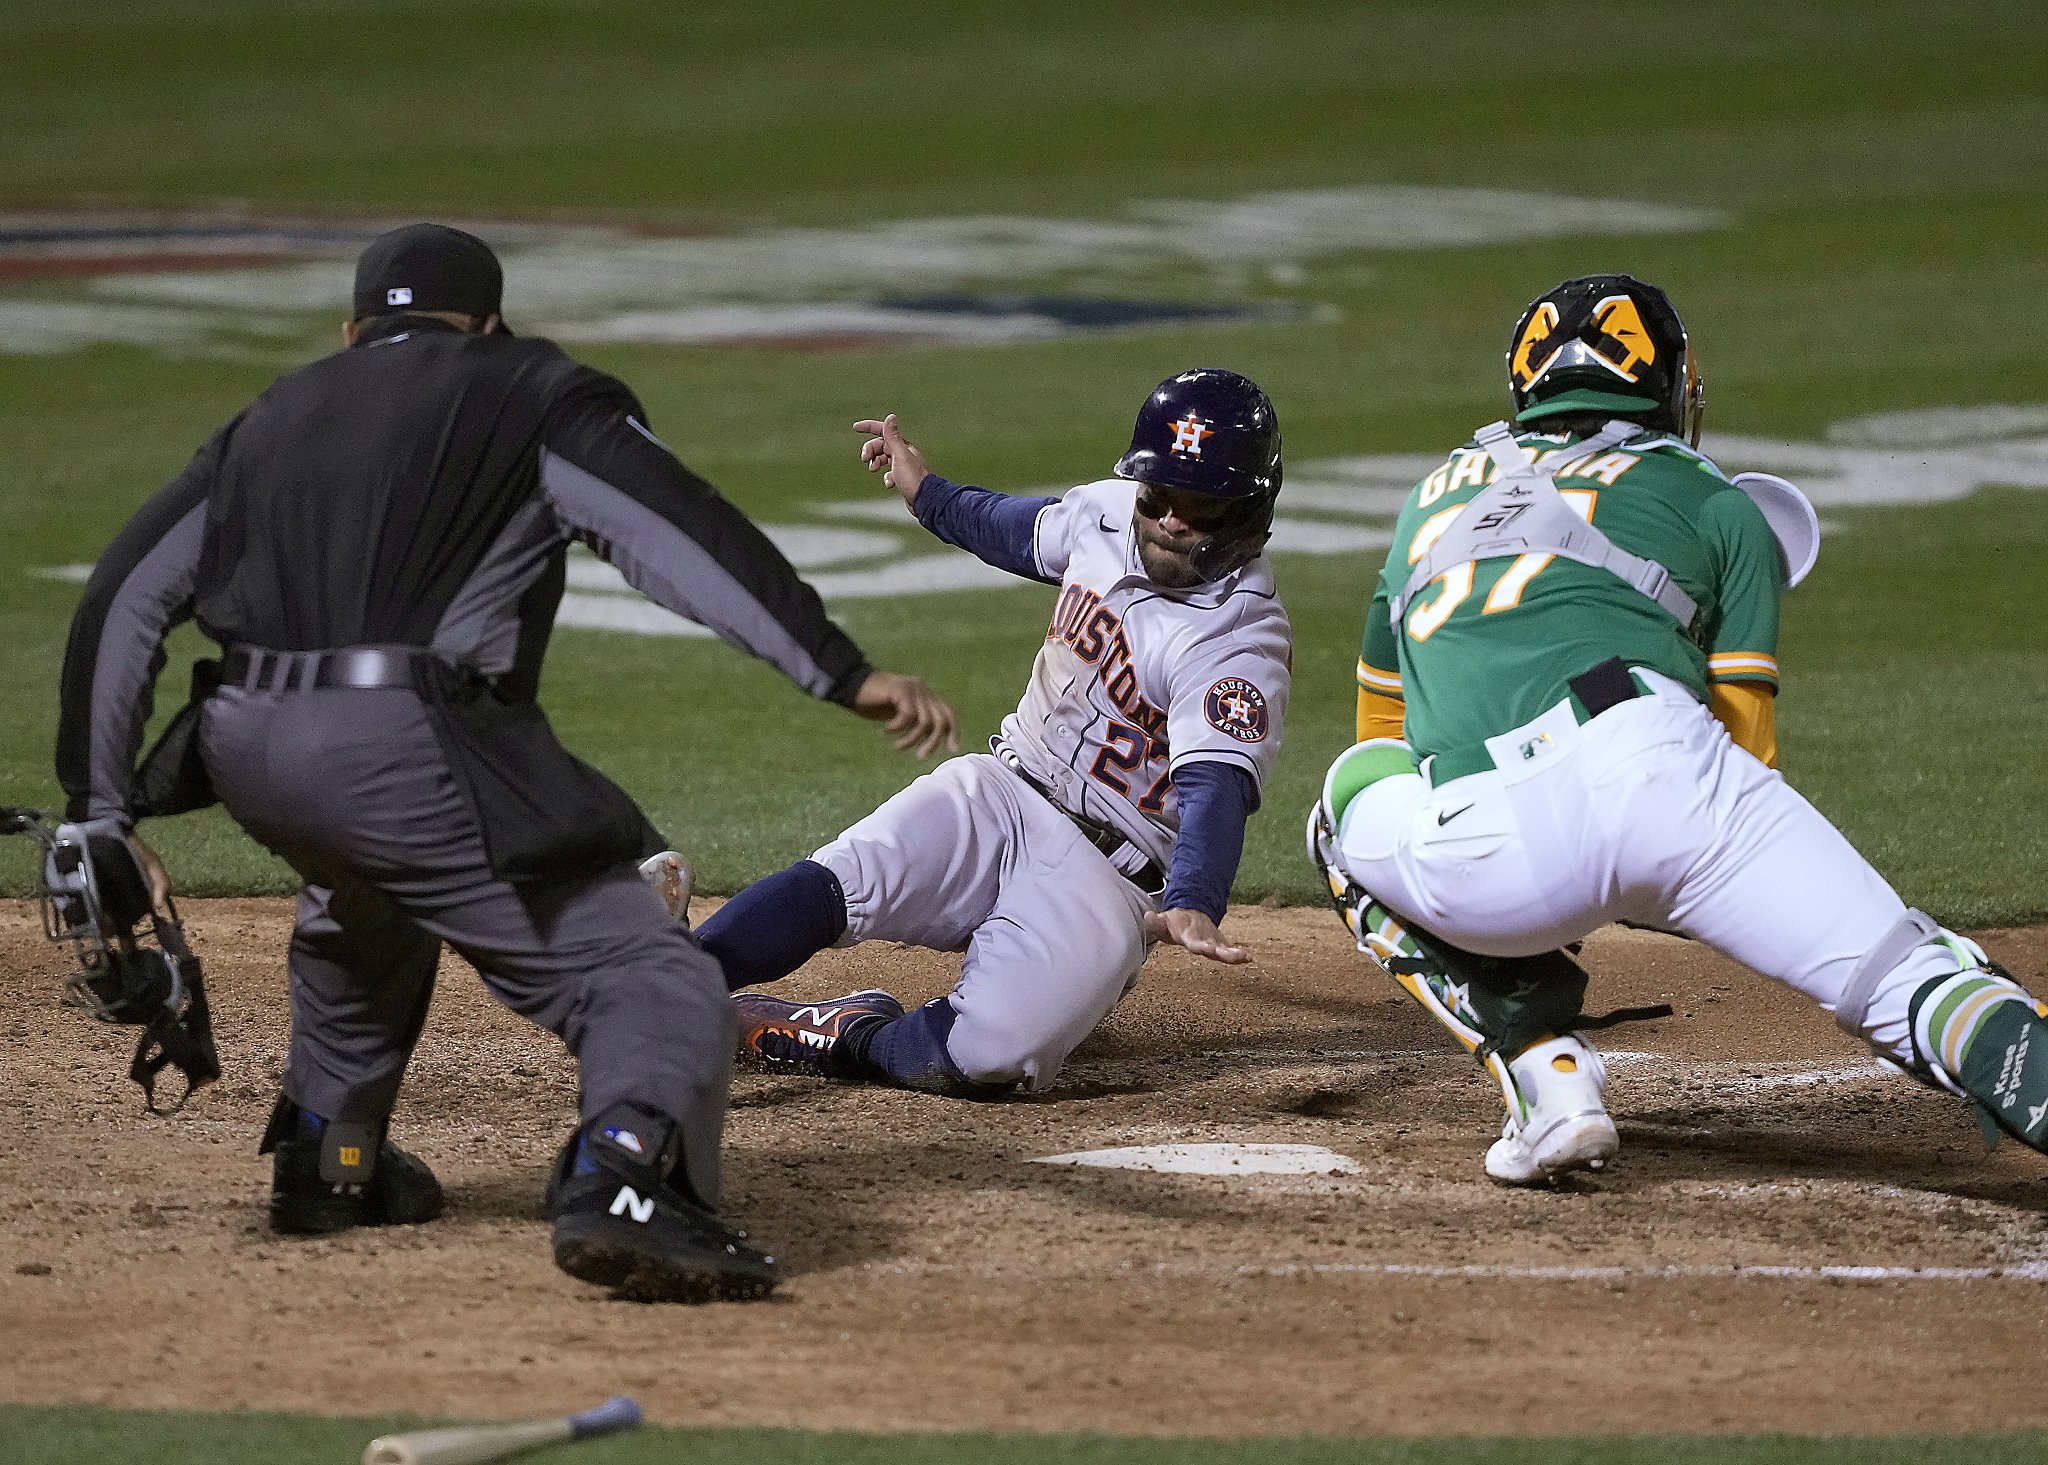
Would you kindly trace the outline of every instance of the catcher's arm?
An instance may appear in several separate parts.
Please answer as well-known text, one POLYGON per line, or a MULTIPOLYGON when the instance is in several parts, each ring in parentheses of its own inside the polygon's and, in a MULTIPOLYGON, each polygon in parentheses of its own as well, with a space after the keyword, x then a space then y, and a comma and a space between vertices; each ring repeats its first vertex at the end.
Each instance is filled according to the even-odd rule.
POLYGON ((1715 682, 1711 688, 1713 714, 1726 727, 1733 741, 1769 767, 1776 768, 1778 755, 1775 727, 1775 689, 1771 684, 1758 681, 1715 682))

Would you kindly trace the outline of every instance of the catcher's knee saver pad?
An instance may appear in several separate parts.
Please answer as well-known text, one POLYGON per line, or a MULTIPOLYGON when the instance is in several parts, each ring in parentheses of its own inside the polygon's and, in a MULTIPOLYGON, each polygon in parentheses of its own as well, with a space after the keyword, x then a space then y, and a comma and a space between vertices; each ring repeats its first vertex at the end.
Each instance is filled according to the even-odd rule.
POLYGON ((1326 773, 1322 789, 1322 801, 1329 814, 1333 827, 1341 823, 1350 804, 1360 792, 1382 779, 1417 772, 1419 765, 1411 747, 1402 740, 1381 738, 1359 742, 1339 755, 1326 773))
POLYGON ((1405 741, 1376 739, 1354 745, 1334 762, 1323 781, 1322 806, 1328 812, 1333 844, 1340 861, 1385 859, 1394 852, 1405 817, 1428 795, 1428 787, 1419 774, 1416 757, 1405 741))

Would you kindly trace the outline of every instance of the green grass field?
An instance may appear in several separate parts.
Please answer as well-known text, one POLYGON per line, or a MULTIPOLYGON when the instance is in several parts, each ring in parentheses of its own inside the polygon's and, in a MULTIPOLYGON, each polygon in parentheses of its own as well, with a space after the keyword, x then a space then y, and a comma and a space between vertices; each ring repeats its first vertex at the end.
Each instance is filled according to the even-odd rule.
MULTIPOLYGON (((1399 183, 1528 188, 1720 209, 1727 226, 1694 232, 1324 253, 1281 282, 1171 266, 1115 283, 1145 299, 1288 299, 1334 308, 1330 319, 1074 337, 999 347, 883 347, 846 353, 609 345, 579 353, 634 383, 678 453, 760 518, 789 519, 873 489, 851 462, 855 415, 897 409, 949 476, 1019 489, 1098 477, 1120 449, 1137 396, 1169 369, 1211 359, 1254 374, 1279 403, 1292 464, 1349 454, 1439 451, 1502 408, 1500 343, 1525 298, 1566 274, 1621 265, 1666 284, 1686 312, 1709 374, 1711 431, 1816 442, 1840 419, 1877 412, 2048 400, 2040 338, 2048 324, 2048 38, 2023 6, 1788 8, 1535 7, 1193 7, 1156 46, 1158 93, 1132 84, 1119 35, 1142 32, 1148 8, 884 7, 856 26, 827 6, 642 12, 608 4, 278 5, 90 5, 60 21, 8 20, 0 104, 0 200, 148 202, 714 218, 740 230, 987 211, 1089 217, 1132 197, 1223 198, 1267 188, 1399 183), (1547 59, 1551 35, 1610 38, 1590 75, 1547 59), (369 30, 406 38, 413 62, 355 61, 350 38, 369 30)), ((1823 566, 1789 603, 1781 722, 1787 770, 1913 898, 1959 923, 2011 922, 2048 911, 2048 767, 2034 751, 2048 677, 2030 614, 2046 533, 2035 496, 1987 493, 1959 505, 1834 511, 1823 566)), ((874 734, 717 645, 564 629, 544 697, 571 744, 624 781, 701 864, 707 888, 726 891, 822 842, 914 773, 874 734)), ((0 575, 0 670, 16 693, 0 735, 0 798, 47 803, 55 667, 74 588, 25 571, 90 559, 129 509, 281 367, 328 348, 333 322, 309 316, 258 349, 186 354, 120 346, 0 359, 7 441, 0 575)), ((1374 555, 1278 560, 1298 639, 1296 695, 1280 774, 1250 841, 1238 896, 1311 899, 1294 815, 1348 734, 1351 656, 1374 555)), ((1023 587, 835 607, 877 661, 918 671, 957 700, 977 741, 1015 701, 1049 597, 1023 587)), ((190 891, 284 890, 289 877, 214 816, 155 831, 190 891)), ((1050 291, 1101 285, 1082 270, 1015 282, 1050 291)), ((28 282, 26 298, 81 299, 74 283, 28 282)))
MULTIPOLYGON (((536 1465, 560 1460, 582 1465, 746 1465, 768 1459, 780 1465, 947 1465, 967 1459, 982 1465, 1489 1465, 1635 1465, 1654 1458, 1675 1465, 2032 1465, 2048 1447, 2048 1436, 2026 1434, 1810 1440, 1786 1437, 1623 1437, 1570 1439, 1356 1440, 1322 1437, 1228 1440, 965 1434, 867 1435, 773 1430, 649 1428, 534 1454, 536 1465)), ((259 1414, 162 1414, 82 1408, 47 1409, 0 1405, 0 1443, 14 1446, 23 1465, 275 1465, 279 1462, 353 1461, 371 1438, 431 1424, 404 1418, 341 1419, 259 1414)))
MULTIPOLYGON (((822 504, 885 492, 856 470, 852 419, 895 409, 948 477, 1017 489, 1090 480, 1116 459, 1142 392, 1172 369, 1213 362, 1256 376, 1278 403, 1291 466, 1358 455, 1439 453, 1506 408, 1500 350, 1526 299, 1568 274, 1622 268, 1665 284, 1685 313, 1709 376, 1709 434, 1817 445, 1848 418, 2048 399, 2048 33, 2032 0, 1854 4, 1136 4, 634 5, 615 0, 402 4, 355 0, 79 0, 0 11, 0 209, 130 205, 716 224, 734 234, 971 214, 1117 218, 1136 200, 1225 201, 1264 191, 1386 185, 1508 189, 1717 210, 1717 228, 1320 251, 1287 270, 1179 260, 1133 269, 1068 263, 1003 279, 1000 289, 1205 303, 1284 302, 1310 308, 1290 320, 1021 341, 797 352, 755 347, 601 345, 576 353, 632 383, 677 453, 762 520, 825 526, 822 504)), ((2013 923, 2048 915, 2048 667, 2039 618, 2048 551, 2048 428, 1997 444, 1980 490, 1955 501, 1831 507, 1821 568, 1788 602, 1780 724, 1786 771, 1914 901, 1957 925, 2013 923)), ((334 345, 334 317, 270 312, 246 333, 193 349, 114 344, 20 355, 0 325, 0 803, 51 804, 56 674, 76 585, 32 572, 91 560, 134 506, 275 374, 334 345)), ((714 642, 562 629, 542 695, 566 742, 630 787, 721 893, 807 852, 915 775, 881 736, 714 642)), ((1381 1445, 875 1439, 710 1432, 592 1445, 577 1460, 907 1459, 1548 1461, 2019 1461, 2048 1451, 2040 1437, 1852 1444, 1694 1441, 1381 1445)), ((1275 562, 1298 642, 1286 751, 1248 845, 1237 898, 1313 899, 1297 815, 1350 731, 1357 630, 1377 556, 1284 555, 1275 562)), ((1023 587, 836 603, 835 612, 879 664, 920 673, 958 703, 969 747, 988 735, 1019 693, 1052 593, 1023 587)), ((378 1423, 4 1410, 0 1435, 31 1461, 347 1459, 378 1423)), ((213 812, 149 828, 186 892, 283 892, 290 876, 213 812)), ((0 275, 0 302, 98 306, 108 299, 77 278, 0 275)), ((198 638, 180 634, 160 700, 175 703, 198 638)), ((27 849, 0 861, 0 893, 28 889, 27 849)), ((1904 473, 1944 448, 1930 438, 1889 448, 1904 473)))

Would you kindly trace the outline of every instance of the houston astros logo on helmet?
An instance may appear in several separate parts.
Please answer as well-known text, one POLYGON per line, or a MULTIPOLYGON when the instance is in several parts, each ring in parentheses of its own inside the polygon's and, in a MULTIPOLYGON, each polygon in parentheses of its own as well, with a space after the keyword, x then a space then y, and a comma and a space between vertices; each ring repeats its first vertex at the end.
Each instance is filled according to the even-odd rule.
POLYGON ((1201 457, 1203 440, 1214 433, 1214 429, 1208 426, 1191 411, 1185 418, 1170 424, 1175 434, 1172 451, 1179 453, 1183 452, 1195 457, 1201 457))
POLYGON ((1268 722, 1265 698, 1255 686, 1242 678, 1231 677, 1220 680, 1212 686, 1205 699, 1205 714, 1212 725, 1239 741, 1249 743, 1263 740, 1268 722))

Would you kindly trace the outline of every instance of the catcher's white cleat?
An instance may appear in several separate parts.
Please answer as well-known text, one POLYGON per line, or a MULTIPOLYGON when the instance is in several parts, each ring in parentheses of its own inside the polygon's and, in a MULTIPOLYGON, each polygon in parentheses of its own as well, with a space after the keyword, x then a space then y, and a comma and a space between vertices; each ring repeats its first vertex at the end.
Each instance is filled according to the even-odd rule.
POLYGON ((1602 1103, 1607 1074, 1597 1052, 1578 1038, 1570 1035, 1533 1044, 1508 1064, 1521 1101, 1511 1105, 1500 1139, 1488 1149, 1485 1172, 1496 1181, 1520 1185, 1540 1184, 1573 1170, 1598 1170, 1619 1151, 1618 1131, 1602 1103))
POLYGON ((690 925, 688 906, 693 887, 693 871, 687 860, 676 851, 664 851, 641 863, 638 868, 642 878, 662 900, 678 923, 688 930, 690 925))

